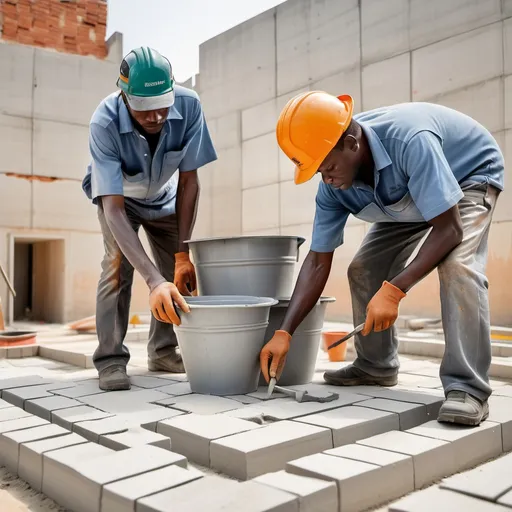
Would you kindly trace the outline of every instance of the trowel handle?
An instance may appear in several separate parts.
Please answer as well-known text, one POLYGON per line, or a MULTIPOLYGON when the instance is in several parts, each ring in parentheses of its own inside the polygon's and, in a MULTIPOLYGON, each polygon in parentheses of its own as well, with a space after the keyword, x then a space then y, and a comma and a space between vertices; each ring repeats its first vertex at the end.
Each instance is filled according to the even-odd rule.
POLYGON ((296 392, 297 391, 282 387, 276 385, 274 388, 274 390, 291 397, 294 398, 296 398, 296 392))

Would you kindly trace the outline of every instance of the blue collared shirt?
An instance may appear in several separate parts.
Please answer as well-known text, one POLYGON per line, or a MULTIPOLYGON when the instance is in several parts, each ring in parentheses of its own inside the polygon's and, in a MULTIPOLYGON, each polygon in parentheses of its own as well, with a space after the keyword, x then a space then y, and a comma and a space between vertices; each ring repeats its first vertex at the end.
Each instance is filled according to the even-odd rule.
POLYGON ((96 204, 98 197, 105 195, 123 195, 133 208, 144 218, 150 220, 176 213, 176 198, 179 173, 197 169, 217 159, 216 151, 211 140, 198 95, 193 91, 176 85, 175 92, 175 103, 169 110, 168 117, 163 127, 155 153, 152 158, 148 142, 134 127, 127 108, 119 92, 115 92, 104 99, 93 114, 90 124, 89 143, 92 160, 88 167, 82 186, 88 198, 96 204))
POLYGON ((406 103, 356 114, 354 118, 361 126, 368 140, 374 161, 375 189, 356 180, 349 190, 338 190, 320 181, 316 198, 316 206, 311 249, 317 252, 332 252, 342 244, 345 225, 350 214, 369 222, 428 222, 457 204, 463 196, 462 187, 473 182, 488 183, 502 191, 504 184, 504 158, 496 141, 484 127, 468 116, 443 106, 426 103, 406 103))

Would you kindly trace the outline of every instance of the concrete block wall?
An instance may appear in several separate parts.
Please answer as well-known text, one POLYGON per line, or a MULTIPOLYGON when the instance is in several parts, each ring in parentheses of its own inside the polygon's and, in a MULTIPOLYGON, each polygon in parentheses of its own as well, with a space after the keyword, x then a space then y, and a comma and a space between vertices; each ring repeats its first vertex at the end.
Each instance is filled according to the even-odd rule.
MULTIPOLYGON (((301 250, 302 260, 308 250, 314 213, 315 181, 299 186, 293 184, 293 166, 278 148, 275 136, 275 126, 279 113, 289 98, 302 91, 321 89, 333 94, 349 93, 355 98, 357 112, 390 104, 413 101, 427 101, 455 108, 475 118, 493 133, 507 158, 512 155, 512 0, 434 0, 427 2, 420 0, 289 0, 284 3, 204 43, 200 48, 200 71, 196 84, 219 155, 219 160, 201 171, 202 193, 195 236, 221 236, 257 234, 292 234, 305 236, 308 240, 301 250)), ((490 236, 488 269, 492 318, 494 324, 512 325, 510 306, 512 291, 507 284, 511 276, 512 260, 512 190, 507 186, 511 170, 507 169, 506 189, 499 200, 490 236)), ((329 306, 329 318, 351 320, 351 309, 346 270, 370 225, 351 218, 347 226, 344 245, 335 252, 334 268, 324 293, 338 297, 336 303, 329 306)), ((402 314, 437 316, 440 310, 437 272, 433 273, 411 291, 401 307, 402 314)))

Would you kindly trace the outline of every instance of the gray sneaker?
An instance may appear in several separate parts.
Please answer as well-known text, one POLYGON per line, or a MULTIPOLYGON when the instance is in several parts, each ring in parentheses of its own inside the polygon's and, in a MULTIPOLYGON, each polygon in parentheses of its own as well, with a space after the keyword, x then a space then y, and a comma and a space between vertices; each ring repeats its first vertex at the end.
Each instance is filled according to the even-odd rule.
POLYGON ((489 417, 489 406, 487 401, 482 402, 468 393, 461 391, 449 391, 445 400, 440 409, 437 421, 440 422, 454 423, 463 425, 476 426, 489 417))
POLYGON ((148 371, 158 371, 170 373, 185 373, 185 368, 181 356, 176 352, 173 354, 171 354, 161 359, 153 360, 148 359, 148 371))
POLYGON ((366 373, 352 365, 348 365, 335 371, 326 371, 324 374, 324 380, 329 384, 339 386, 377 385, 382 386, 393 386, 397 384, 397 374, 391 376, 381 377, 383 376, 376 377, 366 373))
POLYGON ((125 367, 121 365, 114 365, 104 369, 99 372, 99 388, 106 391, 128 390, 132 387, 125 367))

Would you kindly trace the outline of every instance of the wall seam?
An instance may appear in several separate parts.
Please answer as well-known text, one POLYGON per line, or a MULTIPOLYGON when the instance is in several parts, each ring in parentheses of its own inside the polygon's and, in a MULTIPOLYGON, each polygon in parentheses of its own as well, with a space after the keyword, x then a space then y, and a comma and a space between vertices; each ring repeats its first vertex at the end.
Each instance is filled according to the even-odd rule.
MULTIPOLYGON (((34 173, 34 140, 35 136, 34 132, 35 128, 34 116, 35 108, 34 104, 35 98, 35 88, 37 87, 36 72, 35 74, 36 64, 36 51, 35 47, 33 51, 32 74, 32 81, 31 104, 31 173, 30 173, 33 177, 34 173)), ((34 225, 34 183, 32 180, 30 183, 30 228, 33 229, 34 225)))
POLYGON ((359 20, 359 47, 360 45, 359 52, 359 78, 360 76, 359 85, 359 90, 361 107, 361 111, 365 110, 364 109, 363 86, 363 39, 362 16, 362 0, 358 0, 359 20))

